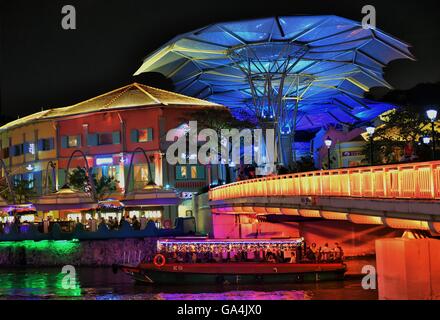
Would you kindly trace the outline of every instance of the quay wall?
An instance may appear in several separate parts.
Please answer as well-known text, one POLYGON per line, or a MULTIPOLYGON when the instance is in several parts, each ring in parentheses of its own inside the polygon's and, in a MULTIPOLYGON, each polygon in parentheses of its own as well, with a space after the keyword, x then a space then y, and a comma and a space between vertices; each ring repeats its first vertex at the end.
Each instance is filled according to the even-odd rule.
POLYGON ((0 242, 0 267, 57 267, 67 265, 95 267, 99 267, 110 266, 115 263, 135 263, 147 256, 155 253, 157 238, 145 238, 143 239, 122 239, 100 240, 88 240, 80 241, 76 240, 56 241, 51 240, 35 241, 5 242, 0 242))

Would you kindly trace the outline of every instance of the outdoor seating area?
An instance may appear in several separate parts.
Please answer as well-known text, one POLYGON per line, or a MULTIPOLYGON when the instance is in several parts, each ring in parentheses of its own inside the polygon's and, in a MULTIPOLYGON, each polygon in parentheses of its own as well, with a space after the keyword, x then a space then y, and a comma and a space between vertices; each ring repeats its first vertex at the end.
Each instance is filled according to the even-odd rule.
POLYGON ((158 228, 153 221, 148 221, 143 229, 138 228, 124 219, 117 229, 111 230, 105 222, 98 224, 96 229, 92 229, 88 226, 81 223, 71 221, 63 222, 53 222, 31 223, 27 222, 21 223, 0 223, 0 241, 15 241, 32 240, 36 241, 43 240, 71 240, 75 239, 82 240, 97 240, 112 239, 135 238, 160 237, 175 237, 191 235, 195 235, 195 222, 193 217, 187 218, 178 218, 176 219, 174 228, 158 228))

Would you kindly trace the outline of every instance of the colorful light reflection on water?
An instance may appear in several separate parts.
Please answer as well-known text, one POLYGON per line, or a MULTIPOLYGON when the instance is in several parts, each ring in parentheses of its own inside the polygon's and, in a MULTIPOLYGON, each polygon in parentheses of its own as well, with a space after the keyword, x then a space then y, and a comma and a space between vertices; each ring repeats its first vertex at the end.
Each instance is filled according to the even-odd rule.
POLYGON ((172 286, 160 287, 137 285, 129 278, 121 273, 114 275, 110 268, 77 268, 76 280, 74 289, 63 289, 62 282, 65 275, 61 273, 61 268, 47 268, 27 269, 0 269, 0 299, 6 300, 27 299, 110 300, 320 300, 324 299, 337 300, 372 300, 377 299, 377 292, 362 290, 359 280, 354 280, 339 282, 333 282, 302 284, 265 285, 243 286, 172 286))

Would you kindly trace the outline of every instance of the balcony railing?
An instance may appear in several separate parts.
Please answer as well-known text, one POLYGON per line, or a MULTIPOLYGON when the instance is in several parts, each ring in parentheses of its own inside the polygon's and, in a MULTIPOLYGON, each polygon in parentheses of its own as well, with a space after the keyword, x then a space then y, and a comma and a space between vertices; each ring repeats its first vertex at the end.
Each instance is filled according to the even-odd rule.
POLYGON ((324 171, 318 171, 260 178, 242 181, 214 188, 209 193, 211 201, 253 197, 302 196, 325 196, 371 198, 398 199, 440 199, 440 192, 438 187, 440 183, 440 161, 419 163, 409 163, 381 166, 352 168, 324 171))

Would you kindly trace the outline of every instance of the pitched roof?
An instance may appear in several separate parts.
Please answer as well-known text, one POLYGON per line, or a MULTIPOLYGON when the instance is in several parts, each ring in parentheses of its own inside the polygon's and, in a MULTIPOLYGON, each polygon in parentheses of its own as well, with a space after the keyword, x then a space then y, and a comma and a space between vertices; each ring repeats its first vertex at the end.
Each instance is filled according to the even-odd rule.
POLYGON ((60 108, 50 109, 26 116, 6 124, 0 128, 0 131, 27 124, 35 121, 52 119, 60 117, 84 114, 94 112, 106 111, 120 109, 126 109, 147 106, 187 106, 196 107, 227 108, 221 105, 207 101, 155 88, 137 83, 133 83, 123 87, 79 103, 69 106, 60 108))

